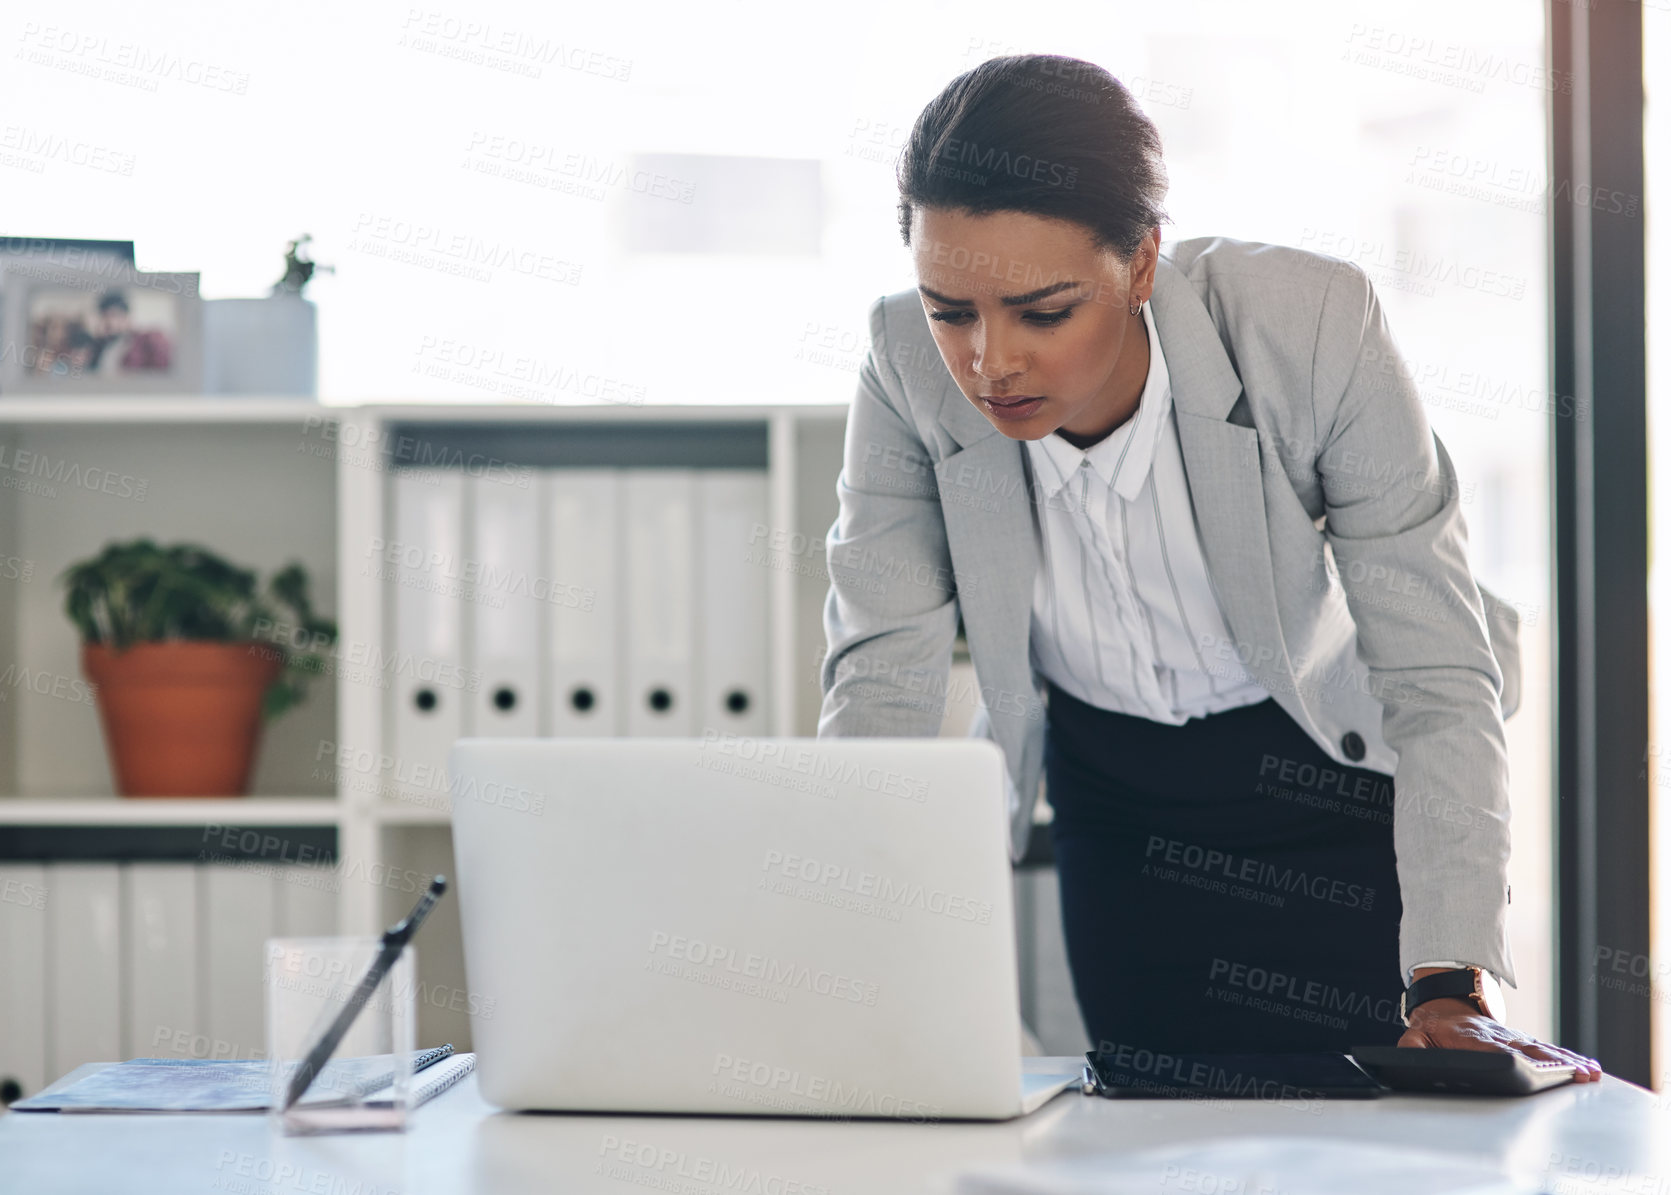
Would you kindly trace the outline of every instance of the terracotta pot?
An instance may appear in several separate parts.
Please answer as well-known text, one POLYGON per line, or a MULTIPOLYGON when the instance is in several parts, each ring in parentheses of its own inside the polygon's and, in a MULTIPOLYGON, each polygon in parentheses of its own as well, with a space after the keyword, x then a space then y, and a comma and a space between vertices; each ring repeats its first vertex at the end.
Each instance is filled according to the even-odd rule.
POLYGON ((283 666, 283 655, 270 645, 188 641, 138 643, 117 652, 104 645, 82 644, 82 672, 97 688, 97 701, 117 790, 124 796, 237 796, 246 792, 260 732, 262 699, 283 666))

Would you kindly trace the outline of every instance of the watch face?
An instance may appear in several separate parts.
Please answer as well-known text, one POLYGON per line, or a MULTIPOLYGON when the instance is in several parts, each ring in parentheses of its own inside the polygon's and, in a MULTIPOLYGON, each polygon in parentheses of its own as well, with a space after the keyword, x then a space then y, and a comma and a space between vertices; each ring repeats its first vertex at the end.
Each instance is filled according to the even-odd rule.
POLYGON ((1475 983, 1475 999, 1483 1014, 1501 1023, 1503 1008, 1501 988, 1494 976, 1481 968, 1469 968, 1473 971, 1475 983))

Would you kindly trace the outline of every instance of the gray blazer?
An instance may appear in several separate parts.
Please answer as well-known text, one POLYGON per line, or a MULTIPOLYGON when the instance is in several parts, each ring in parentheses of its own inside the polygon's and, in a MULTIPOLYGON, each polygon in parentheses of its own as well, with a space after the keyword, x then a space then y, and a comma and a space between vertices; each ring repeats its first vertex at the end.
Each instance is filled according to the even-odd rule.
MULTIPOLYGON (((1509 795, 1503 718, 1518 705, 1517 611, 1479 588, 1468 566, 1456 475, 1408 376, 1369 278, 1355 264, 1305 250, 1222 238, 1193 238, 1162 247, 1151 303, 1172 386, 1181 449, 1207 566, 1235 642, 1202 644, 1206 658, 1240 663, 1297 721, 1327 743, 1375 725, 1397 756, 1393 821, 1402 907, 1400 965, 1441 958, 1476 962, 1514 984, 1506 934, 1509 795)), ((1023 852, 1042 775, 1046 689, 1029 664, 1030 610, 1038 556, 1023 444, 1001 433, 961 394, 940 357, 915 290, 879 298, 869 310, 872 341, 847 423, 837 519, 826 538, 829 570, 819 736, 937 736, 943 720, 952 646, 961 621, 980 688, 972 731, 1001 746, 1021 801, 1011 808, 1011 856, 1023 852)))

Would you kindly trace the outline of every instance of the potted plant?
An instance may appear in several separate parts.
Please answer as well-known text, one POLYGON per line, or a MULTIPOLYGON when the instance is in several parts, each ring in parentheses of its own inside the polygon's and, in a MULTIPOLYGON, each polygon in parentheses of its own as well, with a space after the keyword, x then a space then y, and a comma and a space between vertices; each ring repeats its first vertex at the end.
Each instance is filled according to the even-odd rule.
POLYGON ((224 796, 245 794, 263 719, 277 716, 304 700, 309 681, 324 671, 337 634, 335 623, 314 613, 309 597, 307 573, 295 562, 274 573, 263 593, 253 571, 240 568, 201 546, 183 543, 165 547, 143 538, 107 545, 99 555, 70 565, 58 578, 66 588, 65 611, 82 639, 81 666, 95 690, 117 789, 123 796, 224 796))

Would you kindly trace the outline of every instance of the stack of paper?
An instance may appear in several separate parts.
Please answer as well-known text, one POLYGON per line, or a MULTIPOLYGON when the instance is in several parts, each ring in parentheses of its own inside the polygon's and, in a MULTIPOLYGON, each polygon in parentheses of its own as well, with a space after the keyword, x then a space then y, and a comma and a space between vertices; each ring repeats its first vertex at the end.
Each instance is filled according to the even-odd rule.
MULTIPOLYGON (((106 1067, 67 1086, 13 1103, 12 1110, 79 1112, 227 1112, 267 1110, 274 1080, 267 1062, 141 1058, 106 1067)), ((372 1105, 393 1103, 392 1055, 339 1059, 328 1062, 299 1104, 306 1107, 324 1107, 347 1103, 353 1095, 372 1105)), ((410 1096, 414 1107, 444 1090, 473 1069, 474 1054, 451 1056, 449 1047, 415 1054, 410 1096)))

